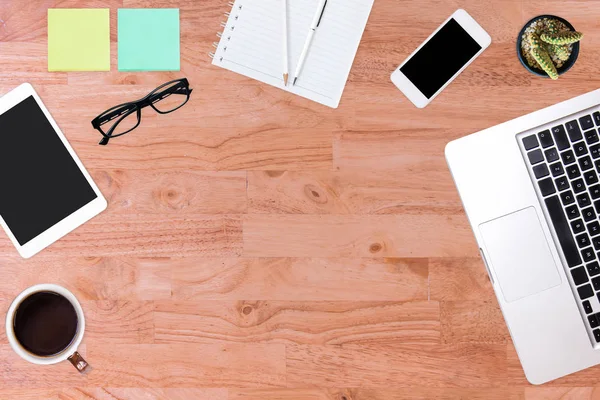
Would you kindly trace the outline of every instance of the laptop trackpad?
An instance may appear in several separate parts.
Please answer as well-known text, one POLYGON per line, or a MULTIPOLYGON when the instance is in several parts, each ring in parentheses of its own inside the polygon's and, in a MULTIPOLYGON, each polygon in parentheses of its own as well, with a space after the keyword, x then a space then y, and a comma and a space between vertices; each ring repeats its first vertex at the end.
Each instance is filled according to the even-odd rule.
POLYGON ((534 207, 530 207, 481 224, 479 228, 487 251, 485 253, 489 268, 493 271, 501 288, 504 298, 508 303, 540 292, 560 284, 561 279, 545 235, 534 207))

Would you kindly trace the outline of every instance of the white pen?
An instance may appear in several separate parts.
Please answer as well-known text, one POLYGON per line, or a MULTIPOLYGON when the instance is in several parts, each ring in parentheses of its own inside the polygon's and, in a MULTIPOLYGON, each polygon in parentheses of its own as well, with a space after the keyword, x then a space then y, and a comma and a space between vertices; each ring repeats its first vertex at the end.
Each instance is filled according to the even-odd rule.
POLYGON ((317 11, 311 25, 309 33, 304 45, 294 77, 293 86, 295 84, 299 76, 304 64, 310 47, 316 30, 320 23, 324 13, 327 2, 327 0, 319 0, 317 11))
POLYGON ((283 4, 283 58, 284 56, 283 63, 283 75, 284 85, 287 86, 289 74, 288 57, 288 45, 287 22, 287 0, 282 0, 283 4))

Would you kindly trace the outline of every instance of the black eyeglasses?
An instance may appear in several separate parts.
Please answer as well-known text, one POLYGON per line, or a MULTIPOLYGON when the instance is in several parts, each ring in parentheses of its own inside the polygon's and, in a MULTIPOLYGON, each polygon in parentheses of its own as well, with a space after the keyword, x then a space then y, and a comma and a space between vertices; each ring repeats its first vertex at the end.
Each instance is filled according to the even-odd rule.
POLYGON ((124 135, 138 127, 141 121, 141 110, 150 105, 154 110, 160 114, 168 114, 180 108, 188 102, 193 89, 189 89, 189 84, 188 79, 184 78, 165 83, 154 90, 142 99, 132 102, 125 103, 111 108, 101 114, 92 120, 92 126, 100 132, 103 136, 100 145, 107 145, 110 139, 124 135), (103 126, 109 123, 112 125, 103 126))

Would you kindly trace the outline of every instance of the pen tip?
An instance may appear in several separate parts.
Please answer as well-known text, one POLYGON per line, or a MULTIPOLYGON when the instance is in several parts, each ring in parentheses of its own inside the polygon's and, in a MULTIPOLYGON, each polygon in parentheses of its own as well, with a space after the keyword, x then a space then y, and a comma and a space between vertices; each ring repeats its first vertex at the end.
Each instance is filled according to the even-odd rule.
POLYGON ((286 73, 287 74, 283 74, 284 85, 287 86, 288 82, 288 77, 290 76, 286 73))
POLYGON ((292 84, 294 87, 298 78, 296 76, 293 81, 293 84, 292 84))

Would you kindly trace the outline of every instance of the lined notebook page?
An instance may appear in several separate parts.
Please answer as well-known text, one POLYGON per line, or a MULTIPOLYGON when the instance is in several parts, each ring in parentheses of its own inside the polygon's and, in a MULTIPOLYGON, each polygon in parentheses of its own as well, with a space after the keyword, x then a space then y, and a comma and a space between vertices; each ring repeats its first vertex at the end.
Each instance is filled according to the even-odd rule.
POLYGON ((213 64, 318 102, 334 108, 338 106, 355 56, 373 4, 374 0, 328 0, 320 25, 317 29, 304 66, 296 85, 292 86, 293 76, 318 5, 318 0, 236 0, 213 60, 213 64), (282 1, 288 1, 288 54, 290 79, 286 88, 283 82, 283 8, 282 1))

